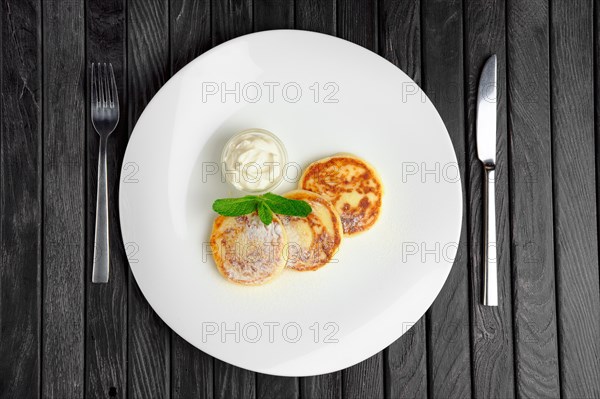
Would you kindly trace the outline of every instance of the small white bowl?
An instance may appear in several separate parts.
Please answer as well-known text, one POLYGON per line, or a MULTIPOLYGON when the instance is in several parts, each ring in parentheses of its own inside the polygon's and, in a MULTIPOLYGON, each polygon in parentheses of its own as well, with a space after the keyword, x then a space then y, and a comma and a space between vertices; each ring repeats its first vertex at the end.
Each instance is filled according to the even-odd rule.
POLYGON ((251 128, 242 131, 234 135, 228 140, 223 149, 221 156, 222 173, 224 173, 226 181, 239 191, 249 194, 257 195, 266 193, 273 190, 282 182, 284 175, 284 169, 287 162, 287 152, 283 143, 278 137, 271 132, 267 130, 259 128, 251 128), (277 147, 281 157, 278 175, 274 176, 265 188, 255 189, 242 186, 239 181, 235 181, 234 177, 237 176, 240 180, 244 165, 240 165, 239 169, 236 168, 237 173, 225 173, 227 170, 225 162, 233 148, 233 144, 243 139, 243 136, 253 136, 262 136, 269 140, 273 141, 277 147))

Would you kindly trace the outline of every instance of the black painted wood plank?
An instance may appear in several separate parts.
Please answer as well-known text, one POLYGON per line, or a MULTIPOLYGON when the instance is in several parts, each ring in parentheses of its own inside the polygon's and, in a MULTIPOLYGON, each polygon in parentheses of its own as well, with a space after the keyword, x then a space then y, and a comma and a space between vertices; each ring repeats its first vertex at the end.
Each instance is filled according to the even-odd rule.
MULTIPOLYGON (((128 267, 120 234, 118 212, 118 189, 121 165, 127 141, 127 118, 126 107, 122 105, 120 122, 109 139, 107 156, 109 189, 110 281, 106 284, 92 284, 91 279, 93 256, 97 179, 98 147, 98 136, 89 121, 86 132, 87 152, 87 208, 86 231, 86 365, 85 398, 125 398, 127 390, 127 297, 128 267)), ((86 27, 87 67, 89 83, 89 64, 93 62, 111 62, 115 73, 119 94, 120 104, 126 104, 127 96, 125 78, 125 0, 86 0, 87 12, 86 27)), ((89 104, 89 85, 88 90, 87 100, 89 104)))
POLYGON ((376 3, 372 1, 346 0, 338 0, 336 6, 336 20, 337 36, 362 46, 372 51, 377 51, 377 37, 376 24, 377 12, 376 3))
MULTIPOLYGON (((595 0, 594 5, 594 32, 595 54, 594 65, 595 87, 595 126, 596 148, 595 157, 596 155, 596 200, 598 205, 598 203, 600 196, 600 121, 600 0, 595 0)), ((600 226, 600 206, 597 205, 597 225, 600 226)), ((598 238, 600 243, 600 235, 598 238)))
MULTIPOLYGON (((454 397, 467 398, 471 397, 469 309, 469 288, 467 228, 466 224, 467 218, 466 211, 463 207, 463 216, 460 239, 453 267, 444 286, 428 312, 427 319, 428 328, 427 333, 428 378, 429 392, 432 397, 454 397)), ((463 28, 463 8, 461 0, 422 0, 423 88, 437 109, 445 123, 454 146, 463 186, 463 196, 465 191, 466 145, 464 110, 463 28)))
POLYGON ((226 1, 212 0, 211 17, 212 34, 213 40, 213 45, 217 45, 236 37, 246 34, 251 33, 253 29, 253 17, 252 0, 228 0, 226 1))
POLYGON ((171 55, 171 73, 175 73, 201 54, 208 50, 212 47, 211 18, 211 7, 210 0, 170 0, 170 23, 171 37, 170 41, 171 55))
MULTIPOLYGON (((337 35, 342 38, 358 44, 376 52, 377 46, 376 21, 377 11, 375 2, 369 2, 354 0, 342 0, 337 2, 337 35)), ((384 396, 383 352, 380 352, 358 364, 348 368, 342 371, 342 390, 344 398, 359 398, 363 397, 378 398, 384 396)))
POLYGON ((0 397, 35 398, 40 396, 40 341, 41 291, 41 196, 42 178, 41 84, 41 15, 40 2, 33 0, 4 0, 1 5, 2 68, 1 73, 2 111, 0 148, 0 313, 0 397))
POLYGON ((254 31, 259 31, 277 29, 290 29, 294 28, 294 0, 253 0, 254 20, 254 31))
POLYGON ((505 0, 479 0, 464 2, 466 91, 467 99, 468 169, 469 184, 467 202, 469 210, 470 275, 472 312, 471 316, 473 397, 493 397, 512 398, 515 394, 514 383, 513 342, 511 292, 511 268, 509 194, 508 189, 509 169, 507 149, 505 46, 505 0), (481 70, 488 57, 495 53, 498 57, 497 158, 496 177, 496 209, 498 265, 499 307, 488 307, 481 305, 482 247, 482 231, 483 215, 482 211, 483 169, 476 152, 476 132, 475 128, 477 91, 481 70))
POLYGON ((199 398, 213 398, 213 358, 194 347, 174 332, 172 332, 171 349, 171 397, 175 399, 199 398))
MULTIPOLYGON (((421 85, 421 11, 421 5, 419 0, 414 0, 399 2, 391 0, 384 0, 379 2, 378 34, 379 38, 379 53, 410 76, 417 84, 421 85)), ((427 358, 426 335, 426 318, 424 315, 419 321, 409 320, 403 321, 407 332, 384 351, 385 392, 387 397, 394 398, 399 397, 422 398, 427 396, 427 358)))
MULTIPOLYGON (((259 31, 275 29, 292 29, 294 26, 294 0, 254 0, 253 5, 254 31, 259 31)), ((276 376, 258 373, 256 375, 256 397, 260 399, 283 399, 287 398, 292 399, 299 397, 299 383, 298 378, 276 376)))
POLYGON ((343 398, 384 398, 384 375, 383 352, 380 352, 361 362, 342 371, 342 386, 343 398))
POLYGON ((510 171, 513 291, 513 304, 516 387, 517 397, 560 397, 556 319, 552 191, 552 154, 550 112, 549 33, 549 9, 547 0, 509 0, 507 4, 507 52, 508 132, 510 139, 510 171))
POLYGON ((43 276, 42 397, 84 398, 85 276, 85 132, 86 112, 85 93, 86 73, 85 52, 84 1, 67 1, 43 2, 43 80, 44 84, 43 113, 44 140, 43 157, 44 161, 43 208, 44 270, 43 276))
MULTIPOLYGON (((210 48, 212 43, 210 19, 210 0, 170 0, 170 32, 171 73, 175 73, 189 62, 210 48)), ((171 331, 171 397, 175 399, 200 398, 213 398, 213 358, 194 347, 173 331, 171 331)))
MULTIPOLYGON (((336 34, 336 0, 295 0, 295 28, 329 34, 336 34)), ((342 397, 342 372, 335 372, 322 375, 300 378, 300 393, 301 397, 307 399, 311 398, 334 399, 338 399, 342 397)))
POLYGON ((419 85, 421 85, 421 61, 422 57, 421 50, 421 0, 410 0, 399 2, 391 0, 382 0, 379 2, 378 17, 378 49, 379 54, 394 64, 402 70, 419 85))
POLYGON ((255 373, 229 364, 215 358, 214 363, 214 397, 223 399, 244 398, 256 398, 255 373))
POLYGON ((315 376, 300 378, 300 394, 303 399, 319 398, 326 399, 342 399, 342 372, 336 372, 315 376))
POLYGON ((426 341, 426 319, 424 315, 420 320, 415 323, 409 322, 404 323, 406 331, 403 336, 388 347, 384 352, 385 396, 389 398, 427 398, 427 364, 426 341))
POLYGON ((295 23, 295 28, 329 34, 336 34, 336 10, 337 0, 295 0, 295 9, 294 13, 295 23))
MULTIPOLYGON (((130 132, 149 101, 166 81, 170 74, 168 0, 128 0, 127 7, 127 77, 129 91, 128 114, 129 128, 130 132)), ((144 297, 129 269, 128 306, 128 398, 169 397, 171 392, 170 383, 170 330, 154 311, 144 297)))
MULTIPOLYGON (((253 28, 253 17, 252 0, 231 0, 225 1, 213 0, 212 4, 211 21, 212 28, 213 46, 236 37, 252 32, 253 28)), ((214 360, 214 397, 223 399, 238 398, 256 398, 256 373, 234 366, 217 359, 214 360)))
POLYGON ((569 2, 551 1, 551 32, 550 49, 551 69, 552 138, 555 228, 555 262, 557 283, 560 374, 561 380, 561 395, 567 397, 600 397, 600 295, 598 265, 597 219, 597 204, 594 169, 595 161, 594 115, 593 36, 593 3, 589 1, 577 1, 569 2))
POLYGON ((292 377, 282 377, 259 373, 256 373, 256 397, 259 399, 294 399, 299 397, 299 385, 298 378, 292 377))

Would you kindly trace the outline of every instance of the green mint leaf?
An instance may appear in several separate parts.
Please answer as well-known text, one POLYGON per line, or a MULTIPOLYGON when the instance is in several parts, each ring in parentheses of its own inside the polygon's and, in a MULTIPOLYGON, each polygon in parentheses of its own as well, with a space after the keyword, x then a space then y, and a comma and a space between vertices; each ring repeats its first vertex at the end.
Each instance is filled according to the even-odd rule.
POLYGON ((215 200, 212 206, 212 209, 219 214, 225 216, 242 216, 254 212, 257 208, 259 200, 256 196, 249 195, 241 198, 228 198, 215 200))
POLYGON ((252 213, 256 211, 262 222, 266 225, 271 224, 273 219, 273 213, 284 215, 304 217, 308 216, 313 210, 306 201, 289 199, 272 193, 267 193, 261 196, 248 195, 240 198, 227 198, 215 200, 212 206, 214 211, 223 216, 240 216, 252 213))
POLYGON ((273 214, 271 210, 267 204, 263 201, 260 201, 258 205, 258 213, 259 217, 264 224, 267 225, 271 224, 273 219, 273 214))
POLYGON ((273 212, 277 214, 293 216, 306 217, 312 212, 312 208, 306 201, 289 199, 272 193, 267 193, 261 196, 264 201, 273 212))

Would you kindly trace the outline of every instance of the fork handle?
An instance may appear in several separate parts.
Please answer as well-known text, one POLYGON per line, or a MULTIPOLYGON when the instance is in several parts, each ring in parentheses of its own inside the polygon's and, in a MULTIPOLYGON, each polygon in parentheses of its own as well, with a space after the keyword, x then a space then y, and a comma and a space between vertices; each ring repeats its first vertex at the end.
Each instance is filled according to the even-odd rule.
POLYGON ((484 202, 485 200, 484 211, 484 260, 483 291, 482 295, 483 299, 483 304, 487 306, 498 306, 498 290, 497 267, 496 232, 495 185, 495 169, 494 165, 484 165, 485 175, 484 202))
POLYGON ((107 283, 109 278, 109 233, 108 210, 107 164, 107 137, 100 137, 98 165, 97 201, 96 212, 94 252, 92 278, 92 283, 107 283))

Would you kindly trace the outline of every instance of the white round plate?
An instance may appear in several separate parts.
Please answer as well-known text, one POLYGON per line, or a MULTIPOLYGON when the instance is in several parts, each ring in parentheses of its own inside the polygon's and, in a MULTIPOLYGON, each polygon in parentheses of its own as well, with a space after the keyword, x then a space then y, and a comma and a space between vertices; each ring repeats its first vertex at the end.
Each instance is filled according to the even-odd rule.
POLYGON ((227 42, 198 57, 169 80, 148 105, 134 129, 125 155, 120 186, 120 217, 123 238, 134 277, 153 309, 176 333, 201 350, 228 363, 254 371, 285 376, 306 376, 336 371, 361 361, 385 348, 410 328, 427 310, 443 286, 452 265, 460 232, 462 209, 461 185, 453 147, 444 125, 433 105, 406 74, 379 56, 359 46, 331 36, 302 31, 281 30, 250 34, 227 42), (265 286, 245 287, 228 282, 218 274, 207 244, 215 215, 210 206, 216 198, 243 195, 224 182, 218 169, 223 145, 234 133, 254 126, 274 132, 286 145, 290 166, 286 170, 286 181, 275 190, 277 194, 295 188, 298 170, 316 159, 340 152, 351 152, 369 161, 380 172, 385 188, 381 218, 371 230, 352 238, 345 238, 332 263, 315 272, 286 271, 265 286))

